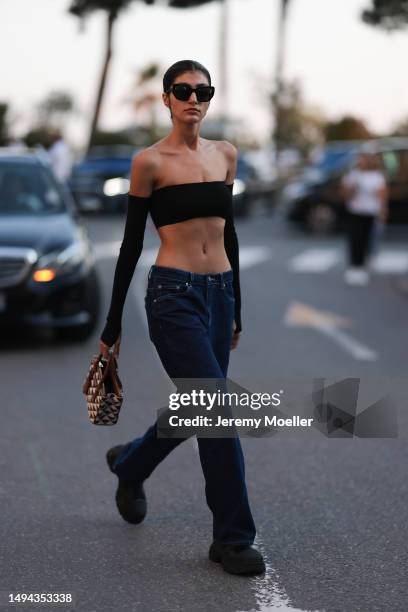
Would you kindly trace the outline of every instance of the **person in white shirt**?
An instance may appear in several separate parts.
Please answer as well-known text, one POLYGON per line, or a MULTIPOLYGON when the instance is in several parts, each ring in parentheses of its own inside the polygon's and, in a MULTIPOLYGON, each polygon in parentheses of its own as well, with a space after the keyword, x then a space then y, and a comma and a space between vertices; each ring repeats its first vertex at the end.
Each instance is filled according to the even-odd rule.
POLYGON ((358 284, 363 285, 368 282, 369 277, 366 267, 366 263, 370 248, 370 241, 377 222, 385 223, 388 215, 388 207, 387 203, 388 193, 386 181, 381 168, 381 163, 377 154, 373 152, 363 152, 358 157, 356 167, 348 172, 342 179, 342 189, 348 216, 347 223, 349 266, 345 273, 345 281, 350 284, 358 284))
POLYGON ((54 173, 59 180, 64 183, 69 177, 72 171, 73 159, 70 148, 64 139, 61 131, 57 128, 52 130, 50 135, 52 144, 48 150, 48 153, 54 173))

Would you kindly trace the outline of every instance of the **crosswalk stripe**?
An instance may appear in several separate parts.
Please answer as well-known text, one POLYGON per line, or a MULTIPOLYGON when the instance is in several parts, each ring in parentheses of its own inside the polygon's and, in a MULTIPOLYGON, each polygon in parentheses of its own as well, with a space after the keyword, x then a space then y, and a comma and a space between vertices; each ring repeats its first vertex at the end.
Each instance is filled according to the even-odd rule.
POLYGON ((370 267, 377 273, 394 274, 405 273, 408 269, 408 253, 398 250, 388 250, 379 253, 373 260, 370 267))
MULTIPOLYGON (((339 265, 347 266, 347 260, 345 254, 341 249, 329 248, 322 248, 318 249, 308 249, 291 258, 288 263, 288 267, 291 272, 300 273, 323 273, 339 265)), ((403 274, 408 272, 408 252, 401 249, 384 249, 372 258, 369 264, 369 268, 376 274, 403 274)))
POLYGON ((313 249, 308 249, 292 258, 290 260, 288 265, 290 270, 294 272, 308 272, 319 273, 327 271, 334 266, 340 261, 341 255, 340 251, 338 249, 328 248, 317 248, 313 249))

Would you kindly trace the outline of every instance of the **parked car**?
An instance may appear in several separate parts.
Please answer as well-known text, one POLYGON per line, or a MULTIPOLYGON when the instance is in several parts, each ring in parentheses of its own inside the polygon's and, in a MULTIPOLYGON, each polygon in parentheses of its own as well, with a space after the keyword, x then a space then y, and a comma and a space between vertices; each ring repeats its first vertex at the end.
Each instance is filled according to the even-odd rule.
POLYGON ((15 152, 3 147, 0 151, 0 326, 6 326, 12 323, 21 323, 36 327, 45 327, 54 329, 57 335, 63 338, 85 339, 92 333, 98 320, 100 298, 99 285, 90 240, 86 229, 82 224, 69 190, 57 181, 46 159, 34 151, 15 152))
MULTIPOLYGON (((362 147, 367 145, 367 141, 345 141, 343 142, 329 143, 323 150, 321 155, 314 164, 305 168, 301 176, 286 186, 282 198, 282 206, 287 219, 299 224, 306 230, 313 233, 329 233, 343 229, 346 213, 341 188, 341 178, 354 165, 358 154, 362 147)), ((380 154, 389 189, 389 214, 388 223, 408 223, 408 138, 389 138, 369 141, 371 146, 380 154)))
POLYGON ((121 146, 99 146, 92 148, 88 156, 87 156, 74 166, 69 182, 69 186, 78 208, 85 212, 95 211, 112 212, 126 212, 127 200, 127 195, 129 191, 131 165, 132 157, 141 147, 121 146))
POLYGON ((236 217, 246 217, 249 213, 253 196, 250 183, 256 179, 256 173, 253 167, 246 159, 244 154, 240 153, 238 155, 236 176, 234 182, 233 193, 234 213, 236 217))

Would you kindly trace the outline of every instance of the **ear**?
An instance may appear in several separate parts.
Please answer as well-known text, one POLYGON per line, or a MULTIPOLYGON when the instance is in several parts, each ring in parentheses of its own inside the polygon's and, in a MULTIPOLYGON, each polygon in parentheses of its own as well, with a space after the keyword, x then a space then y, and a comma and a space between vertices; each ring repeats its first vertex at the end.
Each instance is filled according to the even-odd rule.
POLYGON ((162 99, 166 107, 170 108, 169 97, 167 93, 163 92, 162 95, 162 99))

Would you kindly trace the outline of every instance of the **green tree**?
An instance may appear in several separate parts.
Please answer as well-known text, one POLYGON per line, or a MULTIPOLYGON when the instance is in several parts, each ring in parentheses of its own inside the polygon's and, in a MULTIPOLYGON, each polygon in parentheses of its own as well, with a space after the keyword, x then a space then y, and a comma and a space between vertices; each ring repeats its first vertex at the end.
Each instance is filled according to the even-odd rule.
POLYGON ((337 121, 328 122, 324 127, 325 137, 327 141, 338 140, 364 140, 375 137, 373 133, 369 131, 364 121, 358 118, 351 116, 345 116, 337 121))
POLYGON ((151 142, 154 142, 159 136, 159 129, 157 117, 157 103, 162 100, 161 93, 161 80, 160 78, 162 69, 158 63, 152 62, 136 72, 134 82, 132 86, 130 95, 123 100, 131 106, 137 114, 141 110, 146 110, 149 114, 149 122, 147 128, 150 135, 151 142))
MULTIPOLYGON (((106 14, 105 47, 105 53, 97 93, 88 142, 88 151, 92 143, 93 139, 97 129, 100 112, 113 52, 113 37, 114 27, 120 14, 133 2, 138 1, 146 5, 162 4, 161 0, 71 0, 71 4, 69 8, 69 13, 79 18, 83 26, 86 16, 97 10, 103 10, 106 14)), ((167 5, 171 8, 187 9, 195 7, 215 1, 213 0, 167 0, 167 5)))
POLYGON ((65 118, 75 110, 75 105, 73 97, 70 93, 63 91, 52 91, 37 105, 38 111, 40 125, 47 125, 51 124, 62 129, 65 118))
POLYGON ((362 13, 362 18, 364 22, 370 25, 377 26, 389 31, 402 29, 408 25, 408 0, 371 0, 371 7, 366 9, 362 13))
POLYGON ((281 80, 279 91, 275 90, 271 97, 272 105, 275 110, 276 115, 275 136, 275 142, 279 143, 278 151, 288 147, 298 149, 303 155, 307 155, 311 147, 317 144, 323 140, 323 132, 324 118, 319 110, 310 108, 305 104, 299 82, 295 81, 285 81, 281 80), (275 100, 279 95, 279 101, 275 100))
POLYGON ((7 144, 9 140, 9 123, 8 119, 9 107, 8 103, 4 102, 0 102, 0 146, 3 146, 7 144))
POLYGON ((391 130, 391 136, 396 136, 407 137, 408 135, 408 117, 405 117, 405 118, 399 121, 395 124, 391 130))

